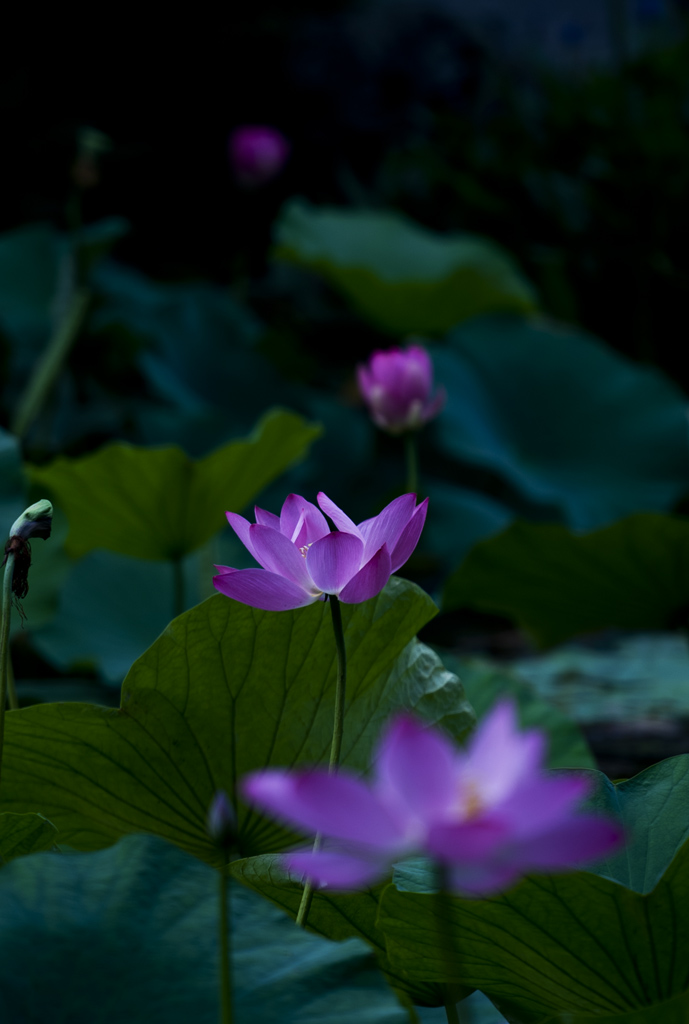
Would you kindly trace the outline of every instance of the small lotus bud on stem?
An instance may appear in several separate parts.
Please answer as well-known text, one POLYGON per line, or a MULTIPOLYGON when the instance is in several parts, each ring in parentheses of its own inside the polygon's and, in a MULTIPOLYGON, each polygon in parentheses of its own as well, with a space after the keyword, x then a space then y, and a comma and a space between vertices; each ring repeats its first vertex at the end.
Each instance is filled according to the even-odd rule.
POLYGON ((15 597, 22 599, 28 594, 28 572, 31 565, 31 553, 30 540, 34 538, 46 539, 50 537, 52 525, 53 511, 52 505, 47 499, 42 499, 25 510, 11 527, 8 542, 5 547, 5 557, 2 564, 6 566, 6 571, 11 577, 11 590, 15 597), (9 564, 8 559, 11 554, 13 558, 9 564))
POLYGON ((14 523, 9 531, 10 541, 17 536, 26 541, 37 537, 47 539, 51 533, 53 510, 52 504, 46 499, 42 499, 26 509, 14 523))
POLYGON ((31 566, 31 550, 30 539, 34 537, 49 537, 53 519, 53 506, 44 498, 27 508, 11 526, 10 538, 5 546, 5 557, 2 564, 6 567, 2 587, 2 615, 0 627, 0 768, 2 764, 2 751, 5 728, 5 706, 9 692, 10 708, 18 708, 17 698, 9 668, 10 617, 12 613, 12 595, 19 599, 26 597, 29 591, 29 570, 31 566))
POLYGON ((236 820, 233 808, 225 792, 219 789, 214 796, 209 809, 207 819, 207 831, 218 847, 227 851, 232 845, 236 837, 236 820))

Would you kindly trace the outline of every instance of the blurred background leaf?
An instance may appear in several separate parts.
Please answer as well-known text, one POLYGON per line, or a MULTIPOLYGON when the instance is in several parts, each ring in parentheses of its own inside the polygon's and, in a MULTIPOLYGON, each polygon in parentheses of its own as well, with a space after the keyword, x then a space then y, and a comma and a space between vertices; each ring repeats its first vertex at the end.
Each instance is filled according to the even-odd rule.
POLYGON ((456 324, 481 313, 499 311, 528 312, 536 307, 535 293, 509 256, 489 240, 466 235, 442 235, 430 232, 396 212, 313 207, 296 200, 286 206, 276 224, 274 258, 299 264, 324 276, 331 284, 340 289, 363 315, 392 335, 443 333, 456 324))
MULTIPOLYGON (((153 836, 133 836, 98 854, 41 854, 14 862, 0 875, 0 893, 4 909, 0 930, 0 1010, 6 1020, 62 1020, 80 1024, 115 1021, 215 1024, 219 1016, 217 872, 153 836)), ((237 1022, 304 1021, 344 1024, 354 1011, 363 1023, 402 1024, 410 1019, 378 971, 366 946, 357 940, 334 944, 295 927, 290 919, 262 899, 236 884, 231 890, 233 992, 237 1022)))

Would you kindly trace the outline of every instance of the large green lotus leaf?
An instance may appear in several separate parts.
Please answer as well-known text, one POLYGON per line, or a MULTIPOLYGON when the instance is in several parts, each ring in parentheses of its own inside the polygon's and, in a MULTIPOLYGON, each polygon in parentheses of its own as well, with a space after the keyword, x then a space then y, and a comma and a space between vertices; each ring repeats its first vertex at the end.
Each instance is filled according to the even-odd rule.
MULTIPOLYGON (((205 814, 216 789, 234 795, 236 783, 246 772, 272 765, 293 766, 327 761, 333 720, 336 661, 329 606, 321 602, 293 612, 260 612, 217 594, 173 621, 146 653, 133 665, 124 684, 119 711, 85 704, 43 704, 10 713, 6 718, 1 810, 42 812, 54 822, 64 843, 83 850, 106 846, 129 831, 155 832, 214 864, 218 855, 206 834, 205 814)), ((432 617, 436 608, 426 594, 410 582, 393 578, 379 596, 360 605, 342 606, 348 661, 348 685, 342 763, 365 771, 384 721, 396 707, 417 708, 430 721, 442 720, 452 734, 461 738, 474 722, 457 677, 446 671, 435 654, 413 638, 420 627, 432 617)), ((241 804, 237 806, 240 850, 243 856, 278 850, 294 838, 273 822, 241 804)))
POLYGON ((685 395, 655 369, 634 364, 590 336, 536 320, 502 317, 478 319, 451 332, 446 345, 434 349, 435 375, 448 389, 448 402, 437 424, 439 443, 452 457, 496 471, 531 500, 559 512, 574 529, 592 529, 639 510, 666 510, 686 491, 689 468, 685 395))
POLYGON ((538 728, 548 736, 548 745, 547 768, 595 768, 595 760, 577 724, 552 704, 543 699, 534 688, 517 673, 483 659, 455 656, 443 651, 439 651, 443 664, 460 676, 468 698, 480 720, 495 704, 497 700, 506 697, 512 698, 517 704, 520 726, 524 729, 538 728))
POLYGON ((276 225, 274 256, 318 272, 345 294, 357 309, 379 327, 394 334, 445 332, 457 323, 479 314, 494 311, 528 311, 536 307, 535 293, 507 253, 491 241, 477 236, 434 233, 394 211, 359 210, 331 207, 314 207, 298 199, 286 204, 276 225))
MULTIPOLYGON (((597 865, 596 871, 528 878, 505 894, 482 900, 451 899, 445 906, 453 936, 458 979, 483 990, 513 1024, 580 1020, 627 1021, 626 1015, 645 1009, 638 1022, 660 1020, 660 1006, 675 1012, 670 1001, 681 1001, 689 992, 689 919, 680 911, 689 896, 689 823, 685 812, 689 790, 689 754, 655 766, 634 779, 615 786, 598 773, 590 773, 598 782, 592 804, 618 816, 627 829, 628 842, 622 853, 597 865)), ((396 870, 396 883, 383 892, 378 923, 385 933, 389 960, 411 982, 438 982, 448 973, 437 925, 437 901, 430 895, 432 879, 424 862, 409 862, 396 870)))
POLYGON ((685 1024, 689 1017, 689 994, 683 994, 677 997, 627 1013, 599 1016, 566 1014, 549 1017, 547 1021, 539 1022, 539 1024, 594 1024, 685 1024))
POLYGON ((689 817, 686 812, 689 796, 689 755, 685 754, 663 760, 628 780, 615 784, 599 772, 590 773, 596 784, 591 797, 592 806, 603 813, 618 818, 626 829, 627 841, 622 851, 615 856, 600 862, 595 868, 598 872, 641 894, 649 894, 669 867, 673 859, 689 838, 689 817))
MULTIPOLYGON (((127 837, 111 849, 91 854, 40 854, 17 861, 0 871, 0 1019, 25 1024, 103 1024, 127 1020, 133 1024, 215 1024, 219 1020, 218 907, 218 873, 155 837, 127 837)), ((408 1017, 376 968, 369 949, 357 939, 335 944, 296 928, 283 913, 239 885, 230 886, 235 1021, 239 1024, 345 1024, 354 1016, 364 1024, 402 1024, 408 1017)))
MULTIPOLYGON (((378 965, 392 986, 418 1004, 433 1006, 443 1006, 444 996, 440 985, 431 983, 408 981, 404 973, 395 969, 388 959, 385 947, 385 937, 377 925, 380 897, 387 883, 359 892, 330 892, 326 889, 314 891, 308 918, 308 929, 330 940, 339 941, 356 937, 368 943, 374 951, 378 965)), ((268 854, 234 861, 231 867, 233 875, 246 885, 267 898, 296 919, 303 892, 303 886, 289 878, 282 868, 279 856, 268 854)))
POLYGON ((509 526, 503 533, 478 543, 447 583, 443 598, 443 608, 473 607, 510 616, 542 645, 552 645, 578 634, 610 627, 634 629, 660 629, 684 623, 689 605, 689 520, 650 513, 638 514, 588 534, 577 535, 561 525, 518 522, 509 526))
POLYGON ((39 814, 27 813, 29 814, 0 813, 0 864, 27 854, 51 849, 57 841, 58 837, 56 827, 49 821, 39 814))
POLYGON ((116 443, 79 458, 60 457, 46 467, 29 467, 30 480, 49 490, 68 517, 70 529, 66 550, 77 558, 97 547, 144 559, 172 559, 182 557, 208 541, 224 525, 223 511, 242 509, 269 482, 304 455, 310 443, 318 437, 321 429, 293 413, 276 409, 265 416, 248 439, 230 443, 194 462, 179 447, 143 448, 116 443))

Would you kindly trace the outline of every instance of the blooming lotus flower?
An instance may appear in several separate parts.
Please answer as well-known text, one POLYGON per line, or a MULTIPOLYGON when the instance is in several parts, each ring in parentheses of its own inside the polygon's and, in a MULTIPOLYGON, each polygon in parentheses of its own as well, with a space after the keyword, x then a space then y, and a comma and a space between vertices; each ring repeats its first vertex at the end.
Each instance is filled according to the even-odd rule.
POLYGON ((321 491, 317 496, 320 509, 299 495, 289 494, 279 516, 255 507, 256 524, 252 524, 236 513, 226 512, 227 518, 237 536, 263 568, 238 570, 218 565, 219 574, 213 578, 214 587, 225 595, 256 608, 274 611, 294 609, 334 595, 347 604, 363 602, 381 591, 392 574, 406 562, 416 546, 425 522, 428 498, 416 507, 416 494, 399 496, 378 515, 357 525, 321 491), (330 517, 338 529, 332 533, 323 512, 330 517))
POLYGON ((405 350, 397 348, 374 352, 367 365, 358 365, 357 376, 360 392, 376 425, 393 435, 418 428, 438 414, 446 400, 445 388, 439 388, 433 393, 433 366, 428 353, 420 346, 411 346, 405 350))
POLYGON ((240 183, 247 186, 257 186, 265 183, 276 176, 282 168, 289 154, 290 146, 286 138, 277 130, 268 126, 255 125, 241 127, 235 130, 230 137, 228 151, 231 164, 240 183))
POLYGON ((453 891, 480 895, 507 888, 526 872, 568 870, 607 854, 621 842, 622 830, 614 821, 576 810, 589 787, 583 776, 546 774, 542 771, 545 737, 536 730, 518 731, 514 705, 507 701, 498 704, 478 727, 466 751, 456 749, 441 731, 427 727, 406 712, 391 720, 379 743, 372 781, 368 782, 343 770, 335 775, 319 769, 297 772, 266 770, 247 775, 241 786, 244 796, 252 803, 297 829, 322 834, 323 848, 284 855, 285 867, 319 885, 345 890, 364 887, 386 876, 394 862, 411 855, 428 855, 446 867, 453 891))

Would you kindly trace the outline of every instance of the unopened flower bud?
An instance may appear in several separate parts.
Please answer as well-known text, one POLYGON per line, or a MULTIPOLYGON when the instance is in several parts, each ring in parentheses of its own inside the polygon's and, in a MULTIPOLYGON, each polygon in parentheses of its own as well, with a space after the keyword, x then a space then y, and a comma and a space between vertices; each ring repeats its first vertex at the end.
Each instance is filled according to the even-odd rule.
POLYGON ((207 829, 210 836, 219 847, 226 848, 232 845, 236 834, 236 821, 233 808, 225 792, 220 790, 215 793, 209 809, 207 819, 207 829))
POLYGON ((26 509, 13 524, 9 534, 10 540, 17 537, 24 541, 29 541, 35 538, 47 539, 51 533, 53 513, 52 503, 46 499, 42 499, 26 509))
POLYGON ((37 538, 46 539, 50 537, 52 525, 53 509, 52 505, 47 499, 42 499, 26 509, 11 527, 8 541, 5 547, 5 557, 2 564, 7 564, 9 555, 12 555, 12 593, 20 600, 26 597, 29 589, 28 574, 31 564, 31 540, 37 538))
POLYGON ((368 363, 357 367, 357 378, 360 392, 376 425, 391 434, 398 434, 411 430, 417 429, 438 414, 446 401, 445 388, 438 388, 433 394, 433 366, 429 355, 422 347, 413 345, 406 349, 392 348, 386 351, 380 350, 373 353, 368 363))
POLYGON ((276 176, 282 168, 289 154, 290 145, 287 139, 277 130, 269 126, 239 126, 230 137, 228 147, 229 158, 238 182, 243 185, 250 187, 262 185, 276 176))

